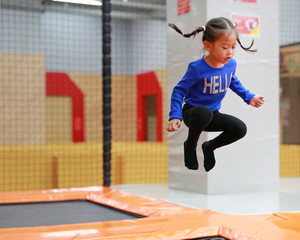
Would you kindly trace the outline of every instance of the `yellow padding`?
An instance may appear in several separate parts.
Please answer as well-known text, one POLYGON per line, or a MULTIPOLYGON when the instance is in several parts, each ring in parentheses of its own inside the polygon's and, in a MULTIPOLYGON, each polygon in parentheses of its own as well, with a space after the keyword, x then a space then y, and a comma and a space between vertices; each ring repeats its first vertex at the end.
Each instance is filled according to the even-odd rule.
POLYGON ((300 145, 281 145, 280 148, 280 177, 300 177, 300 145))
MULTIPOLYGON (((92 143, 70 144, 43 145, 25 146, 1 146, 0 159, 0 170, 1 174, 0 181, 0 191, 10 191, 58 188, 80 187, 87 186, 102 185, 103 167, 102 144, 92 143)), ((117 184, 142 183, 167 183, 167 143, 145 142, 117 142, 112 144, 112 163, 111 167, 112 185, 117 184)))
MULTIPOLYGON (((73 144, 68 144, 45 145, 23 146, 1 146, 0 157, 0 191, 10 191, 61 188, 77 187, 102 185, 103 172, 102 151, 102 144, 92 143, 73 144)), ((111 164, 112 185, 119 184, 152 183, 167 183, 167 143, 147 142, 116 142, 112 144, 112 166, 111 164)), ((296 145, 280 145, 280 177, 300 177, 300 146, 296 145)))
POLYGON ((112 184, 123 184, 146 183, 167 183, 167 161, 167 143, 153 142, 138 142, 140 143, 132 142, 121 142, 117 143, 114 143, 112 149, 112 172, 114 173, 112 177, 112 184))

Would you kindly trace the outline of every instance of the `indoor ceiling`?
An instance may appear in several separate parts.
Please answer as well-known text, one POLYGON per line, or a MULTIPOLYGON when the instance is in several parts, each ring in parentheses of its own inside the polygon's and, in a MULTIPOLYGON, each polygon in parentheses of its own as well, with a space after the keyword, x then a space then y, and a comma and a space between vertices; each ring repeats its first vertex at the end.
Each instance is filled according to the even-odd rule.
MULTIPOLYGON (((112 12, 112 18, 122 19, 126 20, 147 19, 155 19, 166 20, 166 0, 111 0, 112 12)), ((100 7, 84 5, 80 4, 73 4, 67 3, 55 2, 51 0, 0 0, 1 8, 5 8, 19 10, 44 12, 49 11, 62 12, 78 14, 97 15, 101 15, 100 7)))
POLYGON ((166 5, 166 0, 126 0, 128 1, 124 0, 118 0, 116 1, 125 2, 131 2, 144 3, 153 4, 166 5))

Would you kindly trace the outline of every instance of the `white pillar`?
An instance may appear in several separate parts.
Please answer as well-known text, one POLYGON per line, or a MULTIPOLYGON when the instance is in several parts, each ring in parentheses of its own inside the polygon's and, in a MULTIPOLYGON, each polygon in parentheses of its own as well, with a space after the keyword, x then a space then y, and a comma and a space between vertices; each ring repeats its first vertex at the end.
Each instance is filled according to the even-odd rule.
MULTIPOLYGON (((254 16, 259 18, 259 36, 240 35, 241 42, 248 47, 253 37, 255 41, 254 46, 259 51, 254 54, 245 53, 238 45, 235 57, 238 63, 236 74, 246 88, 256 94, 265 96, 266 101, 264 106, 259 109, 254 108, 244 103, 242 99, 229 89, 220 111, 238 117, 246 123, 248 130, 247 135, 239 141, 215 151, 216 167, 207 174, 203 167, 203 156, 201 148, 202 142, 215 137, 216 133, 202 133, 197 149, 200 168, 196 171, 185 169, 183 155, 183 143, 187 136, 187 129, 184 125, 178 132, 170 133, 168 138, 169 156, 169 187, 206 194, 237 193, 242 192, 265 191, 273 191, 278 190, 279 178, 279 56, 278 33, 278 0, 258 0, 258 3, 249 3, 230 0, 191 0, 190 7, 190 12, 182 15, 177 16, 177 1, 167 0, 167 22, 176 24, 184 32, 190 32, 196 27, 204 25, 210 18, 223 16, 231 19, 232 14, 247 16, 254 16)), ((167 53, 168 85, 168 101, 170 101, 170 96, 173 88, 186 71, 188 63, 199 58, 204 54, 201 40, 202 34, 190 39, 183 38, 172 29, 168 29, 167 53)))

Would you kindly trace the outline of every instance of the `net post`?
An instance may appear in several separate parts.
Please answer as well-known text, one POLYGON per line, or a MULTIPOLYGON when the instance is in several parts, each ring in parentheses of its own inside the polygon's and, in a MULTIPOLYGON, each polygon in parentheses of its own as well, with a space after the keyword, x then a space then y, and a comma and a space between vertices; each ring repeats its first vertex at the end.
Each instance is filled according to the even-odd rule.
POLYGON ((103 96, 103 185, 109 187, 111 183, 111 5, 110 0, 103 0, 102 3, 102 52, 103 56, 102 61, 102 66, 103 96))

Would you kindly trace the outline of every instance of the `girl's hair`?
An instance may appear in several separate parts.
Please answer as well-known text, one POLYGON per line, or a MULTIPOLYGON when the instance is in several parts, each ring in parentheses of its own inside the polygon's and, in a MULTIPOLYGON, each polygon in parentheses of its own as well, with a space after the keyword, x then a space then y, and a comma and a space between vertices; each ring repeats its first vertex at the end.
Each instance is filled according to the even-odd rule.
POLYGON ((252 42, 249 47, 244 47, 241 42, 239 38, 239 34, 236 28, 236 25, 232 23, 229 19, 222 17, 218 17, 220 18, 214 18, 208 21, 205 26, 199 27, 197 28, 193 31, 191 33, 185 34, 174 24, 169 24, 169 27, 173 28, 176 31, 183 36, 187 38, 191 37, 191 36, 195 37, 197 33, 203 32, 202 42, 206 41, 211 42, 215 42, 220 36, 222 34, 229 30, 233 31, 235 32, 237 37, 237 41, 243 50, 250 53, 257 52, 257 49, 251 49, 254 43, 254 41, 252 38, 252 42))

